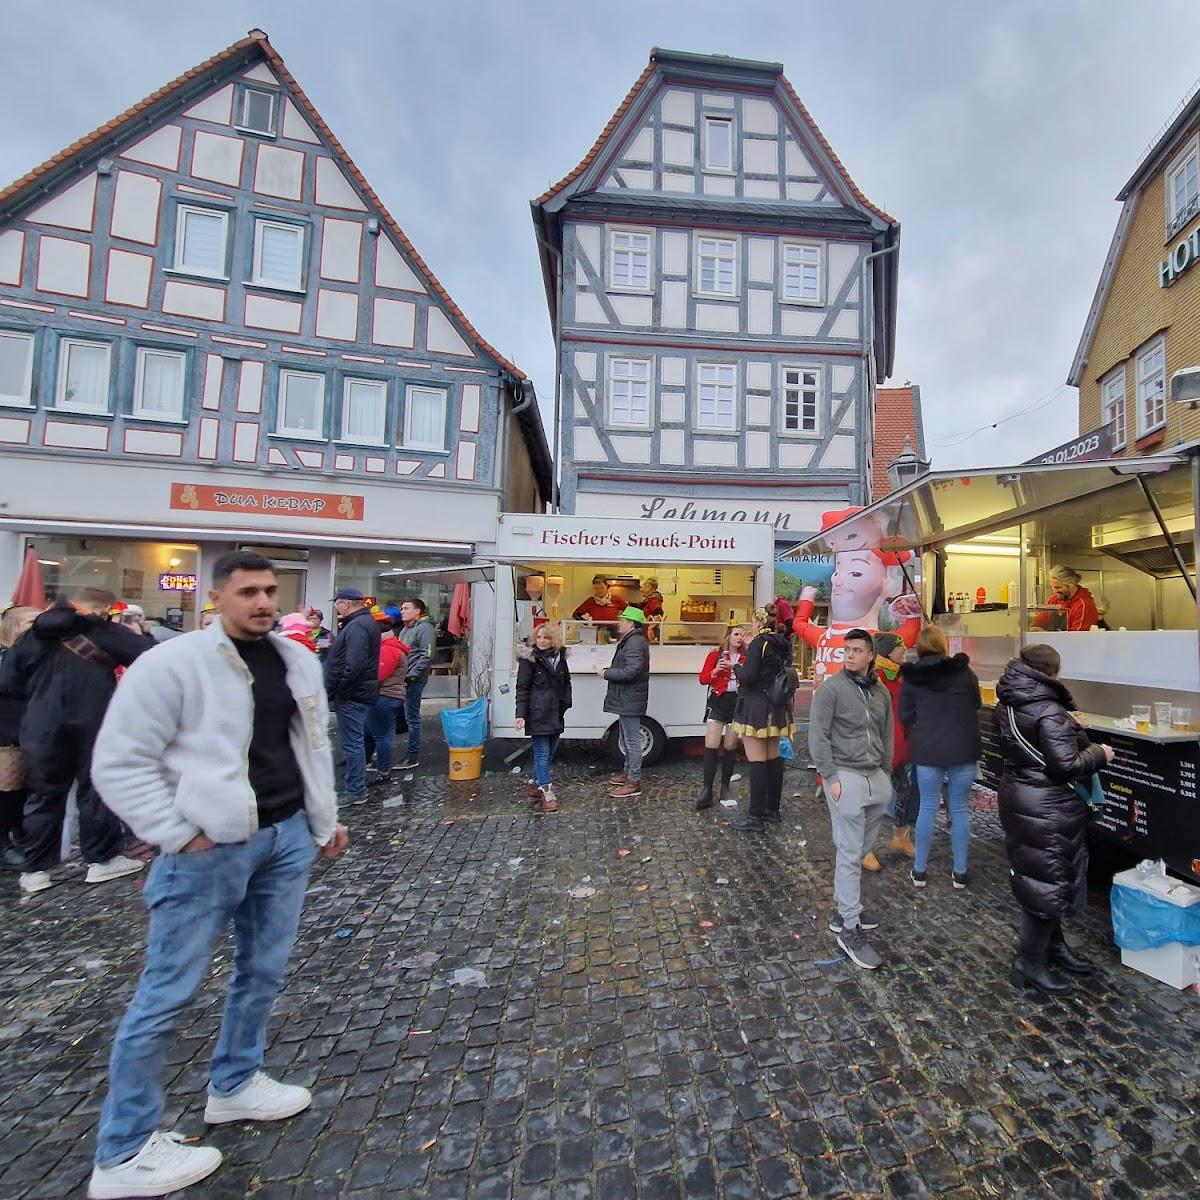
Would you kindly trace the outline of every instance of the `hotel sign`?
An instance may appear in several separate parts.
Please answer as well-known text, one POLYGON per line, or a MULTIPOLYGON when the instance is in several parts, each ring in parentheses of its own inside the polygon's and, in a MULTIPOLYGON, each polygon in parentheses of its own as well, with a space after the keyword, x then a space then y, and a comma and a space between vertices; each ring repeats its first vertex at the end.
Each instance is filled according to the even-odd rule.
POLYGON ((1170 286, 1200 258, 1200 228, 1197 228, 1186 238, 1177 243, 1167 258, 1160 262, 1159 271, 1159 288, 1166 288, 1170 286))
POLYGON ((333 495, 286 490, 262 489, 236 486, 226 487, 194 484, 171 483, 170 508, 195 511, 247 513, 257 515, 290 517, 309 516, 328 520, 363 521, 365 506, 364 497, 356 495, 333 495))

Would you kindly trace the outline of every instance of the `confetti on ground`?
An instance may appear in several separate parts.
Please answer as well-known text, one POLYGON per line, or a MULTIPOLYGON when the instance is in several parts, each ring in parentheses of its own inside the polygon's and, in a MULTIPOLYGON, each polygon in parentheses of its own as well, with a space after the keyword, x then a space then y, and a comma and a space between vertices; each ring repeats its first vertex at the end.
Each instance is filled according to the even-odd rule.
POLYGON ((699 923, 699 927, 702 929, 711 929, 715 927, 714 922, 707 920, 701 920, 699 923))
POLYGON ((464 967, 456 970, 453 975, 452 981, 455 986, 469 986, 486 987, 486 976, 477 969, 464 967))
POLYGON ((589 886, 577 886, 570 889, 568 893, 573 899, 584 899, 592 897, 596 894, 596 888, 589 886))
POLYGON ((403 960, 398 964, 400 969, 424 968, 433 965, 438 961, 440 956, 432 951, 422 951, 403 960))
POLYGON ((335 937, 341 939, 345 939, 352 936, 353 930, 349 928, 342 928, 336 932, 335 937))
POLYGON ((618 852, 618 858, 623 859, 628 858, 632 853, 629 849, 625 848, 621 848, 618 852))
POLYGON ((834 965, 846 961, 844 956, 839 956, 834 958, 823 960, 816 960, 813 965, 820 966, 825 966, 834 965))
POLYGON ((721 806, 729 808, 737 807, 737 801, 732 798, 725 798, 720 801, 721 806))
POLYGON ((715 881, 716 885, 727 885, 729 881, 724 877, 717 877, 715 881))

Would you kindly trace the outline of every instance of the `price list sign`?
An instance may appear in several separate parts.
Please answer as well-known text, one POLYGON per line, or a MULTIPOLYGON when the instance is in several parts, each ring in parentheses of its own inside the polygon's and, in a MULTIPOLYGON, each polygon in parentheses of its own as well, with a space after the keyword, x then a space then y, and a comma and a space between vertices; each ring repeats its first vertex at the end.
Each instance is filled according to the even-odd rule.
POLYGON ((994 790, 998 788, 1004 764, 995 723, 995 709, 984 706, 979 711, 979 723, 982 745, 982 752, 979 765, 979 781, 994 790))

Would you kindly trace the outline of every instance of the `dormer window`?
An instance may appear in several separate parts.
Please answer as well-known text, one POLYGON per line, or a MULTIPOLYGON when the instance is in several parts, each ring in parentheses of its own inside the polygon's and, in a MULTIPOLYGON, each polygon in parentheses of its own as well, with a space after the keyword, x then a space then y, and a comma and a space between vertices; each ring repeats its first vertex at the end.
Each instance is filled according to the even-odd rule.
POLYGON ((239 129, 269 136, 274 136, 276 132, 276 125, 278 94, 272 90, 244 85, 238 98, 238 111, 236 124, 239 129))
POLYGON ((1200 142, 1194 138, 1189 146, 1172 164, 1166 172, 1166 181, 1167 229, 1166 236, 1170 238, 1192 220, 1200 209, 1200 142))

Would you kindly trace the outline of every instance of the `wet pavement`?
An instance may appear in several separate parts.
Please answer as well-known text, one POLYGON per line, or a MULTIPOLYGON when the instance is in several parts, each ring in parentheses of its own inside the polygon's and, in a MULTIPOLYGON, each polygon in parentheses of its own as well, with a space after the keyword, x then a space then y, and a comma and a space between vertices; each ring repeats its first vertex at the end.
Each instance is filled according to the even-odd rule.
MULTIPOLYGON (((1020 995, 1007 982, 1016 917, 994 815, 980 799, 968 892, 951 890, 947 837, 940 831, 926 891, 911 889, 905 861, 883 851, 885 870, 865 885, 885 968, 862 973, 842 958, 828 929, 833 861, 827 819, 806 769, 788 770, 782 827, 758 837, 730 831, 730 808, 691 811, 700 763, 677 752, 647 774, 640 800, 608 801, 594 749, 568 746, 558 762, 560 814, 531 816, 520 777, 497 772, 474 784, 448 784, 432 758, 385 808, 386 791, 349 814, 355 846, 343 861, 317 865, 288 982, 275 1009, 267 1067, 316 1090, 313 1108, 286 1123, 221 1127, 207 1138, 228 1156, 219 1174, 185 1195, 291 1200, 309 1197, 598 1200, 811 1196, 1114 1197, 1196 1195, 1200 1161, 1200 1001, 1121 967, 1102 895, 1072 925, 1073 940, 1100 964, 1067 1000, 1020 995)), ((71 864, 54 890, 18 901, 13 876, 4 878, 0 938, 0 1200, 80 1196, 87 1177, 110 1037, 139 973, 144 922, 138 879, 87 888, 71 864)), ((200 1135, 207 1060, 219 1022, 230 955, 226 945, 168 1060, 168 1121, 200 1135)))

